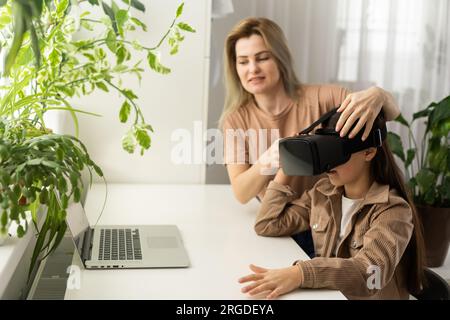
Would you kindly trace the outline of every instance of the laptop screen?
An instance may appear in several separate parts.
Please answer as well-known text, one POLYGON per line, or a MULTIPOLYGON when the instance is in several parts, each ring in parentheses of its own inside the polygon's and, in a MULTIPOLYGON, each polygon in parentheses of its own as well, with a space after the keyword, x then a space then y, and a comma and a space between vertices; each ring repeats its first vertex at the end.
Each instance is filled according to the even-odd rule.
POLYGON ((84 209, 80 203, 71 203, 67 209, 67 213, 66 220, 68 228, 71 233, 77 249, 80 256, 83 256, 82 253, 83 240, 87 230, 90 228, 84 209))

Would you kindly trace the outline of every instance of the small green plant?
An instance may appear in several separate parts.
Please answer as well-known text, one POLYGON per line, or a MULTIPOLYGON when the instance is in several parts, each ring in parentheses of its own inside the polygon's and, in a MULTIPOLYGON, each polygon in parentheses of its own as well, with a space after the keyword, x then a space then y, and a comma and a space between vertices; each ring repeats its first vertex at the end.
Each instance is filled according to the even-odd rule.
POLYGON ((32 259, 31 270, 36 262, 39 254, 48 249, 48 255, 60 242, 66 229, 65 218, 69 200, 79 203, 84 186, 81 174, 86 168, 89 172, 91 182, 93 171, 103 178, 103 172, 90 158, 86 148, 81 141, 71 135, 59 135, 37 129, 33 127, 10 127, 8 123, 0 122, 0 182, 1 190, 0 194, 1 214, 1 233, 5 233, 13 220, 17 223, 17 236, 22 237, 28 230, 27 210, 31 213, 33 223, 39 235, 32 259), (37 213, 40 205, 47 206, 46 218, 43 224, 39 229, 37 213))
POLYGON ((393 152, 404 164, 407 179, 415 200, 417 204, 448 208, 450 203, 450 96, 449 96, 438 102, 433 102, 424 109, 414 114, 411 122, 406 121, 402 115, 395 120, 407 127, 409 131, 409 146, 405 154, 402 142, 398 135, 390 132, 388 135, 388 142, 393 152), (423 139, 421 141, 420 149, 411 128, 414 122, 420 119, 424 120, 425 128, 423 139))

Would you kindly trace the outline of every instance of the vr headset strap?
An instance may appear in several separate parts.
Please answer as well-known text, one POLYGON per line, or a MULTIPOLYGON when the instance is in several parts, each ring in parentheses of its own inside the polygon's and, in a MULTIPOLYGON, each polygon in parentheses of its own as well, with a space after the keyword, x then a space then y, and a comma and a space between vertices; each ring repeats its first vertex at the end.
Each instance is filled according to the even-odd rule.
POLYGON ((333 116, 336 113, 338 108, 336 108, 332 110, 321 116, 318 120, 313 123, 308 127, 299 133, 299 135, 306 134, 307 134, 313 130, 316 126, 322 123, 333 116))

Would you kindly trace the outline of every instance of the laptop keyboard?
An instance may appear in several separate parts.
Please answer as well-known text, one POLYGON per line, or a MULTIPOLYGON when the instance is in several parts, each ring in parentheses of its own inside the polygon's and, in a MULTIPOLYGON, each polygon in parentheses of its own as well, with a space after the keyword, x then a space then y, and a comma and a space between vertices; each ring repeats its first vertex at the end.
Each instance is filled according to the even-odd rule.
POLYGON ((100 229, 100 243, 98 260, 142 260, 142 253, 139 233, 139 229, 100 229))

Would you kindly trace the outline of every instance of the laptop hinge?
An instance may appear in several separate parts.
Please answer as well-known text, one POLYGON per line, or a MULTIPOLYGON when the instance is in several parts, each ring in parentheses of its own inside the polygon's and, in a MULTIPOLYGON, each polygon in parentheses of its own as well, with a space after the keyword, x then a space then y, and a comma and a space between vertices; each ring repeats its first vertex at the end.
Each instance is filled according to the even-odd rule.
POLYGON ((83 261, 90 260, 91 260, 92 249, 93 245, 92 244, 94 237, 94 229, 90 228, 86 231, 86 232, 84 236, 83 246, 82 253, 82 257, 83 261))

